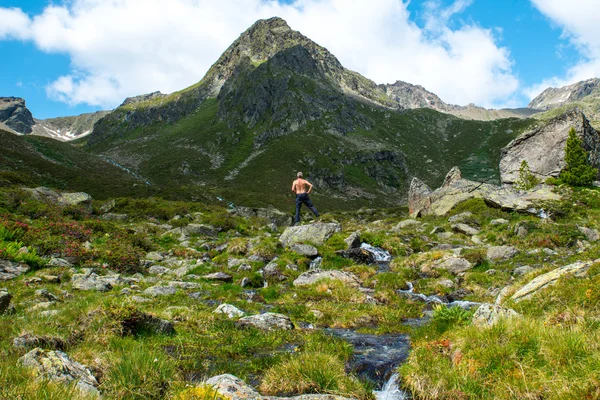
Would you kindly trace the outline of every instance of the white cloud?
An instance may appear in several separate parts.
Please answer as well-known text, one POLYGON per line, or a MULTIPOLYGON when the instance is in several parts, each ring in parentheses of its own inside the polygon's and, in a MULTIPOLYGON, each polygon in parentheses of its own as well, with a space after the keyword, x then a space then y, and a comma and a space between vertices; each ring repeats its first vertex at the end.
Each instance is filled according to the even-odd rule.
POLYGON ((411 21, 406 3, 401 0, 297 0, 292 4, 281 4, 276 1, 256 0, 71 0, 60 6, 49 6, 40 14, 29 18, 19 10, 0 8, 0 38, 30 39, 44 52, 69 54, 72 64, 72 71, 52 82, 46 90, 51 97, 72 104, 84 103, 114 108, 126 97, 158 90, 168 93, 184 88, 200 80, 211 65, 235 38, 256 20, 277 15, 287 20, 289 25, 329 49, 348 68, 355 70, 379 83, 389 83, 399 80, 421 85, 439 95, 446 101, 459 104, 475 103, 489 107, 508 104, 518 89, 518 81, 513 73, 509 50, 498 45, 495 30, 462 23, 458 29, 449 27, 450 20, 469 6, 472 0, 456 0, 450 7, 444 8, 434 1, 428 6, 428 28, 421 28, 411 21), (3 15, 7 13, 20 16, 21 22, 10 28, 2 27, 3 15))
POLYGON ((28 16, 21 10, 16 8, 0 8, 0 40, 9 38, 10 39, 16 39, 23 40, 28 38, 30 21, 28 16))
POLYGON ((600 2, 596 0, 572 0, 568 1, 560 0, 530 0, 540 12, 546 16, 563 31, 562 36, 578 49, 581 57, 575 64, 568 68, 563 76, 556 76, 546 79, 542 82, 525 89, 524 93, 531 98, 535 97, 543 90, 549 86, 557 87, 600 76, 600 25, 597 20, 600 13, 600 2))

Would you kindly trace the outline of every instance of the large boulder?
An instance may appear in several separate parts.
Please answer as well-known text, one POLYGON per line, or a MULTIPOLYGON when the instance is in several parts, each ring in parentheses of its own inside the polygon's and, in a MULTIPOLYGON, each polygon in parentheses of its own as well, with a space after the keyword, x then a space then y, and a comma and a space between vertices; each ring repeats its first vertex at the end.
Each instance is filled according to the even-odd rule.
POLYGON ((289 317, 282 314, 274 313, 264 313, 266 314, 261 314, 243 317, 237 321, 239 327, 254 327, 263 330, 290 330, 295 328, 289 317))
POLYGON ((295 244, 299 244, 312 243, 316 245, 323 245, 325 241, 335 233, 341 231, 341 226, 337 223, 326 223, 318 222, 312 224, 290 227, 288 227, 280 237, 280 241, 285 247, 295 244))
POLYGON ((453 274, 456 275, 463 273, 473 268, 473 265, 467 260, 463 258, 456 257, 452 257, 434 266, 434 268, 438 269, 444 269, 453 274))
POLYGON ((514 211, 536 213, 540 210, 535 209, 535 204, 540 201, 553 200, 560 200, 561 196, 553 192, 551 186, 541 185, 530 191, 519 191, 509 186, 503 187, 495 186, 490 184, 472 181, 458 177, 458 170, 453 168, 446 180, 445 185, 433 191, 426 191, 421 184, 412 184, 409 193, 409 210, 412 218, 427 215, 443 216, 459 204, 467 200, 475 198, 483 199, 489 206, 502 209, 506 211, 514 211))
POLYGON ((33 368, 38 374, 51 380, 69 384, 76 381, 77 388, 86 395, 93 395, 100 396, 99 391, 95 388, 98 386, 98 382, 87 367, 77 362, 71 360, 67 354, 61 351, 45 351, 39 348, 35 348, 19 359, 20 363, 25 366, 33 368))
POLYGON ((577 134, 583 141, 583 146, 589 153, 589 160, 594 167, 600 167, 600 137, 591 125, 585 115, 580 110, 571 110, 521 135, 510 143, 503 149, 500 164, 501 181, 508 184, 515 183, 519 178, 519 170, 523 159, 528 163, 531 173, 543 180, 549 177, 557 177, 565 166, 565 148, 569 130, 573 127, 577 134))
POLYGON ((298 278, 293 281, 293 286, 305 286, 310 285, 322 280, 337 280, 349 285, 356 287, 360 286, 360 282, 358 278, 353 274, 347 272, 336 270, 326 270, 314 269, 301 274, 298 278))
POLYGON ((472 323, 476 326, 486 327, 494 325, 503 319, 519 317, 522 316, 515 311, 511 309, 505 308, 498 305, 490 304, 482 304, 476 311, 473 316, 472 323))
POLYGON ((226 315, 230 319, 243 317, 247 314, 245 312, 230 304, 222 303, 224 304, 219 305, 213 312, 213 313, 226 315))
POLYGON ((564 276, 571 275, 580 276, 584 276, 592 265, 600 262, 600 258, 596 260, 583 262, 576 262, 553 270, 547 273, 538 276, 514 293, 511 299, 517 302, 531 297, 533 294, 542 289, 557 282, 558 279, 564 276))

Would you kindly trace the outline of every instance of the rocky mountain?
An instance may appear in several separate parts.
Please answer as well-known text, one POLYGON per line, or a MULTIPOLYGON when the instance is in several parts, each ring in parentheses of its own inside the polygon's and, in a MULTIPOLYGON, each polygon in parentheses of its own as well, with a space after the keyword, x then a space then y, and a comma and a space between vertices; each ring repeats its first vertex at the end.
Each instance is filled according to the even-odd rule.
POLYGON ((110 113, 110 111, 99 111, 92 113, 87 113, 75 116, 52 118, 43 120, 35 119, 35 124, 32 128, 32 135, 49 137, 61 141, 69 141, 85 137, 91 133, 96 122, 110 113))
POLYGON ((535 115, 536 118, 544 119, 553 118, 563 113, 577 108, 584 112, 594 126, 600 128, 600 79, 594 78, 588 80, 579 82, 559 88, 549 88, 545 90, 538 96, 532 100, 528 106, 530 108, 544 110, 546 111, 535 115))
POLYGON ((31 113, 26 107, 24 99, 12 97, 0 97, 0 124, 2 124, 6 127, 20 134, 28 134, 32 132, 32 127, 35 123, 35 122, 31 113))
POLYGON ((577 102, 591 98, 600 98, 600 79, 596 78, 582 81, 566 86, 558 88, 551 87, 545 90, 531 101, 528 106, 528 108, 543 110, 547 110, 559 107, 568 104, 577 102))
POLYGON ((283 189, 300 168, 320 189, 321 201, 334 206, 358 206, 368 204, 397 204, 405 202, 410 177, 416 174, 435 185, 445 178, 442 171, 458 164, 469 177, 487 180, 498 180, 499 150, 535 121, 513 119, 488 122, 468 121, 431 109, 453 110, 436 96, 419 87, 400 82, 388 86, 379 85, 343 67, 331 53, 296 31, 291 30, 283 19, 273 18, 255 23, 228 48, 198 84, 173 94, 154 93, 125 100, 123 104, 96 124, 93 133, 86 138, 88 151, 101 155, 147 178, 153 185, 177 187, 176 192, 192 194, 214 188, 225 198, 248 205, 259 205, 267 192, 273 205, 288 204, 289 198, 283 189))
POLYGON ((0 126, 6 130, 24 135, 29 134, 48 137, 61 141, 68 141, 83 137, 91 133, 94 125, 97 121, 110 113, 110 111, 102 111, 74 116, 45 119, 35 119, 26 105, 24 99, 13 97, 0 97, 0 126))

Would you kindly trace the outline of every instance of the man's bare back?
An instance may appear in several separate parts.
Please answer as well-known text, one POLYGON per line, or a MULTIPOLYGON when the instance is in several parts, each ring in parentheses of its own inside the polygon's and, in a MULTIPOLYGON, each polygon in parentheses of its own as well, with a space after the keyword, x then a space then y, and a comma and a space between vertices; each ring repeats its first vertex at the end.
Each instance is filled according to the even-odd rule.
POLYGON ((305 193, 309 194, 312 189, 312 185, 308 181, 301 178, 298 178, 298 179, 294 181, 292 186, 292 190, 296 195, 305 193), (308 192, 306 189, 307 185, 308 187, 308 192))

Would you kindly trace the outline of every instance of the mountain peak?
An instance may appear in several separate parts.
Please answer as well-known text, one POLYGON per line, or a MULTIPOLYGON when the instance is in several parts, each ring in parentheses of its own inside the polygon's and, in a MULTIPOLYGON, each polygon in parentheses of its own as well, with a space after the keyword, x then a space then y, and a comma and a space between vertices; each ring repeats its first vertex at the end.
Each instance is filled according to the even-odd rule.
POLYGON ((285 31, 291 31, 291 29, 285 20, 277 16, 266 19, 261 19, 256 21, 246 32, 251 32, 263 29, 285 31))

